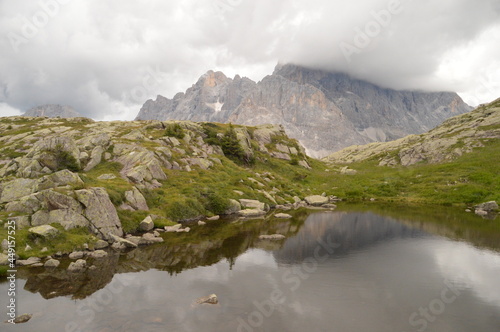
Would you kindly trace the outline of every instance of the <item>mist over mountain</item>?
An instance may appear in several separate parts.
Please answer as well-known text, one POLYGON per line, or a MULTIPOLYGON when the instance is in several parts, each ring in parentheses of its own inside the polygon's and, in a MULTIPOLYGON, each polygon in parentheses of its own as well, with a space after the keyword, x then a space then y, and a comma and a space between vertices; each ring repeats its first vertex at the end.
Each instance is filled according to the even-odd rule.
POLYGON ((256 83, 249 79, 236 76, 232 79, 227 77, 221 72, 209 71, 184 93, 178 93, 171 100, 160 95, 154 100, 149 100, 144 104, 136 118, 138 120, 181 120, 227 122, 246 125, 273 124, 281 124, 290 136, 299 140, 306 148, 309 156, 320 157, 349 146, 379 141, 389 141, 411 134, 420 134, 433 128, 448 118, 472 110, 456 93, 448 92, 399 91, 380 87, 368 82, 351 78, 348 74, 311 69, 291 64, 277 66, 273 74, 256 83))

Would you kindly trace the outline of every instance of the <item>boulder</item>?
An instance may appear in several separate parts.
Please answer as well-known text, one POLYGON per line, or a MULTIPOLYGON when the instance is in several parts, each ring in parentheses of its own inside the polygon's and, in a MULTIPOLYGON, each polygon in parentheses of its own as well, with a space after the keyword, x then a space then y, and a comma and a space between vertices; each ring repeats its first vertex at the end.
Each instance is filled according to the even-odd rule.
POLYGON ((84 185, 84 183, 79 176, 79 175, 72 172, 66 169, 59 171, 50 175, 47 175, 41 178, 36 182, 35 191, 39 191, 65 186, 79 187, 84 185))
POLYGON ((346 175, 356 175, 357 173, 357 171, 352 169, 349 169, 348 166, 346 166, 341 169, 340 173, 346 175))
POLYGON ((207 218, 207 221, 216 221, 220 219, 220 216, 218 215, 215 216, 207 218))
POLYGON ((102 146, 96 146, 92 151, 91 153, 90 160, 87 164, 84 169, 85 173, 91 170, 99 164, 102 160, 102 156, 104 152, 104 150, 102 146))
POLYGON ((305 200, 308 205, 315 206, 321 206, 321 205, 329 203, 329 199, 328 197, 324 197, 320 195, 315 195, 311 196, 305 197, 305 200))
POLYGON ((89 221, 83 216, 79 213, 73 210, 67 209, 60 209, 58 210, 53 210, 49 212, 48 217, 48 224, 57 223, 63 226, 65 230, 70 230, 79 227, 89 227, 90 225, 89 221))
POLYGON ((146 232, 147 232, 153 229, 154 227, 154 223, 151 217, 152 216, 147 216, 139 225, 139 231, 146 232))
POLYGON ((210 296, 200 298, 195 301, 195 305, 209 304, 213 305, 218 304, 218 299, 216 295, 214 294, 208 295, 210 296))
POLYGON ((200 220, 199 222, 198 220, 198 225, 201 226, 207 225, 206 224, 206 222, 200 220))
POLYGON ((475 210, 478 211, 485 211, 489 213, 492 212, 500 210, 498 205, 495 201, 491 201, 489 202, 483 203, 475 206, 475 210))
POLYGON ((6 204, 5 209, 8 212, 16 212, 28 214, 32 214, 39 210, 42 206, 40 201, 37 198, 37 194, 33 194, 28 196, 23 197, 19 200, 6 204))
POLYGON ((89 220, 91 228, 102 240, 109 240, 109 235, 111 234, 120 237, 123 235, 122 227, 115 208, 104 188, 89 188, 91 189, 86 189, 75 191, 78 201, 82 203, 85 207, 84 216, 89 220))
POLYGON ((42 166, 45 166, 52 170, 57 170, 60 166, 61 161, 56 158, 54 154, 56 152, 62 151, 73 157, 77 167, 80 167, 79 156, 80 158, 80 152, 74 140, 70 137, 60 136, 58 136, 45 138, 36 142, 26 156, 26 157, 38 160, 42 166))
POLYGON ((230 215, 238 213, 241 209, 241 204, 237 201, 233 199, 230 199, 229 201, 229 205, 227 209, 223 214, 228 215, 230 215))
POLYGON ((114 245, 117 243, 121 246, 129 248, 137 248, 137 244, 130 241, 126 239, 124 239, 118 236, 114 235, 110 233, 109 235, 110 241, 111 241, 115 242, 113 244, 113 247, 117 247, 115 246, 114 245))
POLYGON ((268 211, 270 209, 269 208, 265 203, 255 200, 245 199, 241 199, 238 201, 242 204, 241 205, 243 208, 256 209, 264 211, 268 211))
POLYGON ((80 251, 76 252, 73 252, 69 254, 69 259, 75 260, 82 259, 85 255, 85 253, 80 251))
POLYGON ((49 225, 41 225, 43 226, 39 226, 33 227, 28 230, 29 232, 30 233, 44 238, 49 239, 53 238, 59 235, 59 231, 55 228, 49 225))
POLYGON ((15 217, 9 217, 9 220, 14 220, 16 225, 16 227, 17 229, 21 229, 26 228, 31 226, 29 219, 29 216, 19 216, 15 217))
POLYGON ((94 249, 98 250, 101 249, 107 248, 109 246, 108 242, 107 242, 103 240, 99 240, 95 242, 94 249))
POLYGON ((0 252, 0 266, 4 265, 8 265, 9 263, 9 259, 8 255, 4 254, 0 252))
POLYGON ((21 266, 31 266, 40 263, 41 259, 37 257, 31 257, 26 260, 16 260, 16 265, 21 266))
POLYGON ((244 210, 240 210, 238 213, 239 216, 246 218, 257 218, 262 217, 266 215, 266 212, 261 210, 255 209, 246 209, 244 210))
POLYGON ((176 232, 183 227, 182 226, 181 224, 177 224, 173 226, 165 226, 165 231, 168 232, 176 232))
POLYGON ((283 219, 287 219, 292 218, 292 216, 288 214, 283 213, 279 213, 273 216, 276 218, 283 219))
POLYGON ((5 183, 0 185, 0 203, 5 203, 12 202, 18 200, 23 197, 34 193, 35 186, 37 181, 30 179, 26 179, 20 178, 22 179, 16 179, 5 183))
POLYGON ((49 259, 44 263, 44 267, 49 268, 56 268, 60 265, 60 261, 55 259, 49 259))
POLYGON ((9 247, 7 239, 3 239, 1 243, 1 248, 2 252, 3 250, 7 250, 9 247))
POLYGON ((14 319, 14 323, 16 324, 20 324, 28 322, 32 317, 34 315, 30 314, 23 314, 18 316, 14 319))
POLYGON ((82 259, 80 259, 75 262, 71 262, 67 270, 70 272, 76 273, 81 272, 85 270, 87 266, 86 261, 82 259))
POLYGON ((133 209, 138 210, 148 211, 149 209, 146 200, 140 191, 135 187, 133 187, 133 189, 125 192, 125 198, 128 203, 128 205, 132 207, 133 209))
POLYGON ((160 243, 164 242, 163 238, 159 237, 155 237, 154 234, 148 233, 147 233, 143 235, 139 243, 139 245, 148 245, 156 243, 160 243))
POLYGON ((109 255, 108 254, 106 251, 102 250, 97 250, 92 252, 91 252, 87 255, 90 257, 96 259, 97 259, 103 258, 109 255))
POLYGON ((278 234, 274 234, 272 235, 261 235, 260 234, 259 239, 264 240, 282 240, 286 238, 284 235, 278 234))

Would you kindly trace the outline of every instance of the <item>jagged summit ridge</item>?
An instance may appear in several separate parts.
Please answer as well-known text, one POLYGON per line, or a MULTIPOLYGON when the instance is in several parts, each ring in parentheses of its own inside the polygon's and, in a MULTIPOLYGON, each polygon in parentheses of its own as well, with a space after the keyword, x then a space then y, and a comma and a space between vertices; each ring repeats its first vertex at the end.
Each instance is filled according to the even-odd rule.
POLYGON ((371 83, 354 79, 343 73, 335 73, 306 68, 290 64, 279 64, 272 75, 267 76, 257 83, 249 79, 237 76, 233 79, 226 77, 223 73, 210 71, 205 74, 190 88, 184 93, 179 93, 172 100, 158 95, 156 101, 148 100, 143 106, 136 119, 141 120, 181 120, 227 122, 252 126, 269 123, 283 125, 289 135, 299 140, 306 148, 309 155, 316 157, 321 157, 348 146, 380 141, 388 141, 400 138, 410 134, 419 134, 434 128, 448 118, 472 110, 456 93, 446 92, 399 91, 380 87, 371 83))

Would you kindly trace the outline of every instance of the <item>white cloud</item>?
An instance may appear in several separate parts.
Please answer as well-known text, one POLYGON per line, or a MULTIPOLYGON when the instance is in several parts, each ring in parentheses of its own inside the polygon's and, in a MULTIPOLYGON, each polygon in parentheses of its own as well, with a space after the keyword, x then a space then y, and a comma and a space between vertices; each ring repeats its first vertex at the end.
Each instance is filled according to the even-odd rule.
POLYGON ((173 1, 150 0, 143 2, 110 0, 101 2, 80 0, 0 1, 0 46, 2 50, 0 57, 0 101, 23 111, 40 104, 57 103, 70 105, 85 115, 100 119, 133 119, 145 100, 160 94, 170 97, 190 86, 209 69, 220 70, 231 76, 238 74, 257 80, 270 73, 278 61, 349 72, 356 77, 394 88, 405 88, 457 90, 470 100, 487 101, 495 98, 494 92, 476 93, 483 81, 500 82, 498 58, 500 28, 497 24, 500 17, 500 6, 497 0, 465 0, 434 2, 412 1, 402 4, 401 9, 384 20, 384 13, 391 9, 391 0, 358 0, 354 2, 319 0, 302 1, 292 0, 265 1, 261 0, 220 0, 209 2, 199 0, 173 1), (358 32, 371 28, 377 33, 347 61, 340 47, 341 43, 354 45, 358 32), (143 86, 151 68, 160 68, 159 80, 143 86), (12 48, 13 34, 21 38, 12 48), (53 4, 45 11, 40 3, 53 4), (133 91, 142 98, 129 98, 133 91), (377 32, 377 16, 381 27, 377 32))

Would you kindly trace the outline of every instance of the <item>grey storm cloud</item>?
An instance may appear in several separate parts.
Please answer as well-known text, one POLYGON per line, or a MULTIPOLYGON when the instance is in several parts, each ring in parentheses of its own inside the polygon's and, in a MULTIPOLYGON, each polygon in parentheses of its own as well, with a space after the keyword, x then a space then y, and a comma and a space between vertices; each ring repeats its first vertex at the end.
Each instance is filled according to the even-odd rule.
POLYGON ((388 87, 400 89, 457 90, 474 102, 493 97, 500 79, 500 0, 457 0, 437 1, 357 0, 348 2, 337 0, 237 0, 137 1, 35 0, 18 1, 0 0, 0 117, 16 109, 23 111, 40 104, 55 103, 70 105, 87 116, 99 119, 133 119, 143 102, 160 94, 170 97, 178 91, 183 91, 209 69, 221 70, 229 76, 239 74, 258 80, 271 73, 277 62, 289 62, 314 68, 347 72, 355 77, 388 87))

